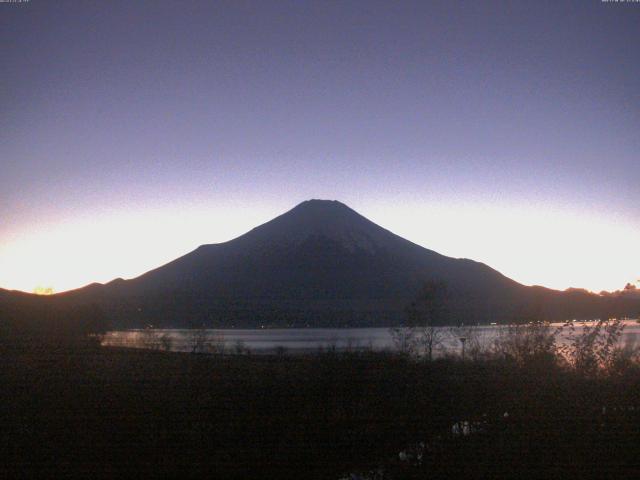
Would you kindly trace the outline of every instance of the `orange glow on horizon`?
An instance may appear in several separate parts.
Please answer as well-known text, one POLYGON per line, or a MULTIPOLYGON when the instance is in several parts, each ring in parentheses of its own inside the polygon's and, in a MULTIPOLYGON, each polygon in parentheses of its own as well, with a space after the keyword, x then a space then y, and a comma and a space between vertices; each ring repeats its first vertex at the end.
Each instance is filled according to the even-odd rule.
POLYGON ((37 295, 53 295, 55 292, 53 287, 43 287, 39 286, 35 288, 34 287, 33 293, 37 295))

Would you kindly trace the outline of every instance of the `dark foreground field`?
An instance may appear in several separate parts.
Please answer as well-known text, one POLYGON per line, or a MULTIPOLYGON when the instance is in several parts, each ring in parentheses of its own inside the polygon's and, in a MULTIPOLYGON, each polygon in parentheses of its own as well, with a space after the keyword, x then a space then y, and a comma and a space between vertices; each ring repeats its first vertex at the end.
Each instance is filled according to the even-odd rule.
POLYGON ((551 365, 518 366, 511 362, 488 360, 463 363, 457 360, 421 362, 390 354, 359 353, 288 357, 216 356, 109 350, 90 350, 71 353, 9 353, 1 355, 2 476, 97 477, 136 476, 140 478, 171 476, 206 478, 345 478, 350 473, 366 474, 377 469, 379 478, 576 478, 590 476, 628 477, 640 474, 640 375, 635 367, 606 377, 590 378, 551 365), (472 435, 453 435, 452 424, 469 420, 472 435))

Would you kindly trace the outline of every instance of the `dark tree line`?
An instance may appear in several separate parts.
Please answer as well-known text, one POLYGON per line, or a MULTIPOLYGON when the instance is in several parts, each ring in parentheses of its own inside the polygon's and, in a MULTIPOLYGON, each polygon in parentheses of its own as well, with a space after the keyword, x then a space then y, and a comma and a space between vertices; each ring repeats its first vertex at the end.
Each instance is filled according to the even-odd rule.
POLYGON ((101 309, 95 305, 70 305, 45 298, 31 298, 27 301, 8 303, 0 306, 0 349, 7 351, 15 350, 20 351, 56 350, 93 348, 99 346, 100 337, 107 329, 108 323, 101 309))

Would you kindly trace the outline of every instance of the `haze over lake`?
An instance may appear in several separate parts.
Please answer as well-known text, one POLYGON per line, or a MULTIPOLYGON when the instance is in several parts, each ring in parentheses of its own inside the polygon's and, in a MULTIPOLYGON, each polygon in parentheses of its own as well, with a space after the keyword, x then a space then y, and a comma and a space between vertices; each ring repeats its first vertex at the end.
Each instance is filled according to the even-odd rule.
MULTIPOLYGON (((206 339, 205 344, 217 349, 223 344, 226 352, 235 353, 241 346, 244 352, 249 351, 256 354, 287 353, 307 353, 320 350, 334 349, 339 351, 371 349, 378 351, 396 349, 390 329, 386 328, 290 328, 288 329, 208 329, 200 332, 206 339)), ((149 329, 147 330, 112 331, 106 334, 102 342, 104 347, 120 347, 149 349, 162 347, 161 337, 165 335, 169 338, 170 351, 192 351, 193 337, 198 331, 185 329, 149 329)), ((446 334, 442 346, 437 350, 436 355, 460 354, 461 348, 460 335, 472 335, 483 348, 489 348, 506 327, 489 325, 473 327, 469 329, 459 329, 447 327, 440 328, 446 334)), ((621 345, 634 345, 640 333, 640 324, 635 320, 624 320, 624 329, 619 341, 621 345)), ((567 342, 568 328, 564 327, 558 338, 558 342, 567 342)), ((576 334, 582 330, 582 324, 576 324, 576 334)), ((564 324, 552 324, 551 329, 560 328, 564 324)))

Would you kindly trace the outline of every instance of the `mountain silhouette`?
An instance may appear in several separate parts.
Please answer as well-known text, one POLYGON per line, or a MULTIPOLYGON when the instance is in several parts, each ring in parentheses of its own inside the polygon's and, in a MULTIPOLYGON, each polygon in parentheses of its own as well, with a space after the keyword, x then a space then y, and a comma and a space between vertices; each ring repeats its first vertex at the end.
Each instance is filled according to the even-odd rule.
POLYGON ((450 322, 468 324, 539 319, 554 320, 598 317, 605 313, 632 314, 637 305, 580 291, 561 292, 539 287, 523 286, 485 265, 471 260, 450 258, 412 243, 375 224, 340 202, 309 199, 287 212, 235 239, 224 243, 201 246, 180 258, 131 280, 118 279, 104 285, 96 284, 54 296, 58 301, 72 303, 94 303, 100 305, 117 327, 151 325, 172 327, 202 325, 211 326, 383 326, 401 323, 405 317, 406 308, 427 281, 445 281, 449 294, 450 322))

